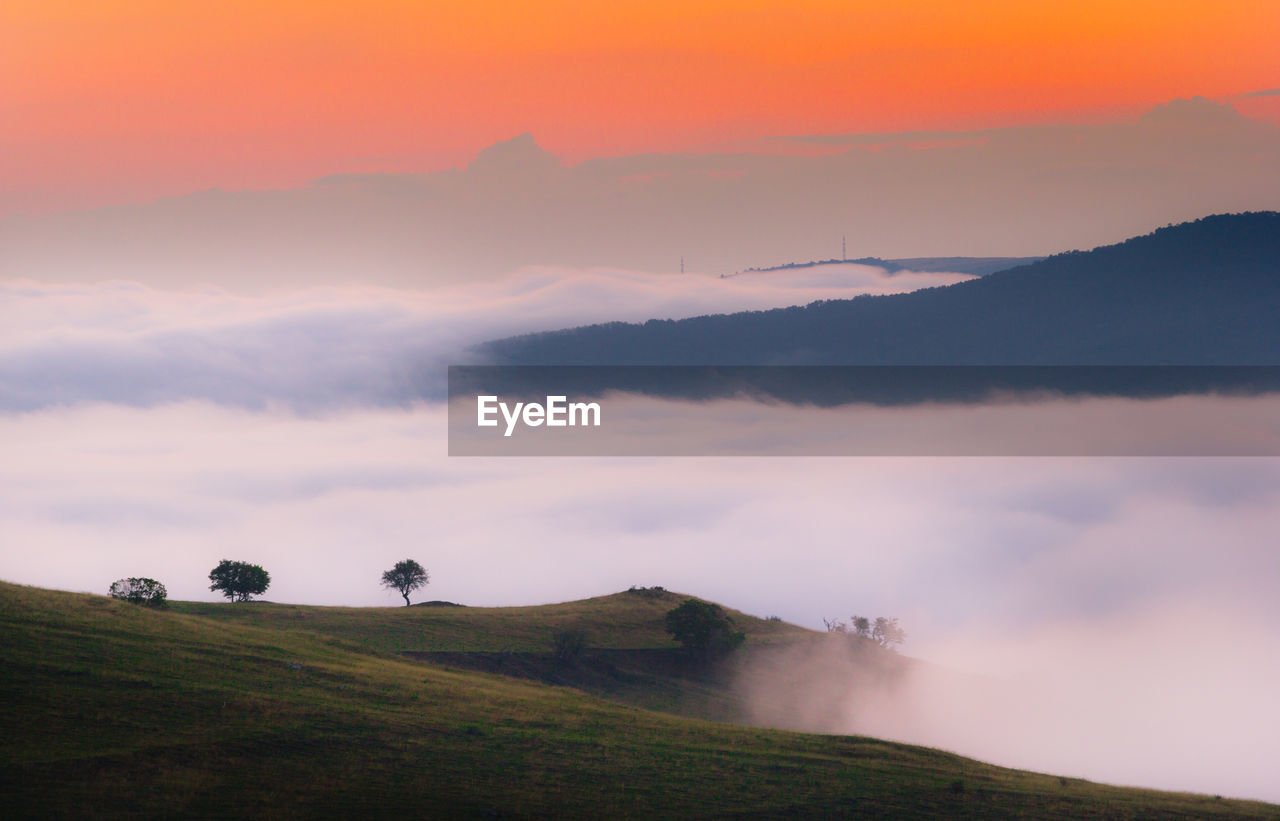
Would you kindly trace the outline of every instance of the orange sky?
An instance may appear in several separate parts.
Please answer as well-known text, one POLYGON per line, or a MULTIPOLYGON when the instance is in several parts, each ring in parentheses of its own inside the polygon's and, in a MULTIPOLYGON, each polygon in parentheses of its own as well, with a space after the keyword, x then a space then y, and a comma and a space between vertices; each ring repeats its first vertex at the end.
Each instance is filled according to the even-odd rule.
MULTIPOLYGON (((774 134, 965 127, 1132 116, 1153 103, 1195 94, 1219 98, 1280 86, 1280 4, 1272 0, 1100 0, 939 2, 934 0, 744 2, 654 1, 469 2, 465 3, 202 0, 7 0, 0 9, 0 213, 133 201, 208 187, 279 187, 336 171, 429 170, 463 163, 483 145, 531 130, 543 146, 571 160, 604 154, 693 149, 774 134)), ((1246 114, 1275 117, 1280 97, 1233 100, 1246 114)))

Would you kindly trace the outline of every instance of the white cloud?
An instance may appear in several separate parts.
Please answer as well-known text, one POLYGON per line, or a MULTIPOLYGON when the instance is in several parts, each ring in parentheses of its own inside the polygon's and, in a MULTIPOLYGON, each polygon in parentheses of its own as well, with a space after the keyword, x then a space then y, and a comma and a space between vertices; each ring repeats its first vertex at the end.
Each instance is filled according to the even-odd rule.
POLYGON ((962 274, 892 274, 869 266, 838 265, 819 275, 761 275, 723 279, 694 275, 663 275, 611 270, 527 269, 503 280, 425 291, 407 291, 376 287, 318 288, 269 296, 243 297, 218 290, 162 291, 126 281, 90 285, 53 285, 22 281, 0 282, 0 312, 8 318, 0 334, 0 413, 94 400, 144 406, 194 399, 251 408, 280 404, 310 410, 371 405, 400 405, 443 394, 445 366, 467 361, 467 347, 501 336, 602 321, 684 317, 708 313, 780 307, 866 293, 897 292, 969 279, 962 274))
POLYGON ((1277 706, 1269 684, 1280 669, 1280 609, 1274 596, 1280 461, 1273 459, 683 459, 530 459, 448 459, 443 405, 413 401, 426 387, 414 380, 483 338, 575 322, 792 304, 893 279, 855 268, 838 283, 768 277, 728 280, 545 270, 430 294, 369 288, 319 290, 250 299, 215 291, 163 292, 123 283, 78 287, 9 282, 0 286, 0 385, 6 398, 0 417, 0 578, 98 593, 123 575, 156 576, 179 598, 213 599, 204 576, 222 557, 260 562, 272 572, 271 600, 325 604, 396 605, 376 579, 393 561, 414 556, 433 572, 424 596, 478 604, 537 604, 656 584, 820 628, 822 616, 899 615, 910 634, 906 652, 1013 684, 1007 701, 923 680, 875 714, 848 714, 839 731, 876 731, 1025 767, 1044 767, 1091 778, 1280 799, 1268 764, 1280 757, 1277 706), (1030 719, 1017 711, 1049 703, 1030 719))
POLYGON ((394 560, 415 557, 433 572, 426 596, 479 605, 563 601, 653 583, 820 628, 821 617, 899 615, 910 634, 906 652, 1003 684, 961 688, 953 677, 919 679, 887 700, 862 700, 859 691, 824 690, 863 706, 821 729, 878 733, 999 761, 1105 780, 1278 799, 1272 777, 1280 717, 1270 686, 1280 655, 1280 608, 1274 599, 1276 510, 1280 510, 1280 462, 1273 459, 683 459, 677 471, 664 459, 451 459, 445 456, 445 408, 437 404, 314 415, 189 403, 147 408, 92 404, 0 416, 6 456, 0 474, 0 578, 100 593, 119 576, 146 575, 164 580, 175 597, 212 600, 204 575, 222 557, 260 562, 273 573, 272 601, 395 606, 376 579, 394 560))

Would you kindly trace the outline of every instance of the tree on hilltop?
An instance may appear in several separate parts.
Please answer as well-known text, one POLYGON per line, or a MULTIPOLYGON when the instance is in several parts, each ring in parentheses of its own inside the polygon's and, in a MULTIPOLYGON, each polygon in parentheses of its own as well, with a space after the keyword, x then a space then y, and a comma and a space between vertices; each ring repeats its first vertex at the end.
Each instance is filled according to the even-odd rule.
POLYGON ((156 608, 162 608, 167 606, 167 591, 164 585, 156 580, 144 577, 130 577, 113 582, 109 589, 109 595, 113 598, 120 599, 135 604, 156 608))
POLYGON ((222 592, 229 600, 236 602, 243 602, 251 600, 252 596, 261 594, 269 587, 270 581, 269 573, 259 565, 223 559, 209 574, 210 589, 222 592))
POLYGON ((389 570, 382 574, 381 583, 385 588, 397 590, 404 599, 406 607, 410 605, 409 594, 429 583, 429 574, 419 563, 411 559, 407 559, 398 562, 389 570))

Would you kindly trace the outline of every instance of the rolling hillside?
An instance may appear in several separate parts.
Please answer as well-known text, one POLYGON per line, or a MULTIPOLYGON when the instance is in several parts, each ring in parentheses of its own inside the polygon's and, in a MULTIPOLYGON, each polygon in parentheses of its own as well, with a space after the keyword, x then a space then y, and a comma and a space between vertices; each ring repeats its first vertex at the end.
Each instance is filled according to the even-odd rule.
MULTIPOLYGON (((549 652, 556 630, 579 629, 587 632, 591 645, 619 649, 676 648, 663 626, 662 615, 689 596, 669 591, 647 589, 563 603, 524 607, 476 608, 471 607, 353 608, 251 603, 246 607, 229 608, 219 603, 174 602, 174 611, 226 622, 276 629, 303 629, 352 642, 364 649, 388 652, 427 651, 480 652, 490 651, 549 652)), ((812 635, 812 631, 782 622, 768 621, 727 608, 726 612, 754 643, 812 635)))
MULTIPOLYGON (((578 689, 623 704, 699 718, 745 723, 751 719, 747 703, 732 685, 738 664, 692 665, 664 629, 663 615, 689 596, 656 588, 641 589, 583 600, 538 606, 490 608, 450 607, 341 608, 251 603, 244 607, 177 601, 173 610, 229 623, 313 632, 348 642, 362 649, 393 653, 443 666, 494 673, 578 689), (570 665, 553 656, 555 635, 561 631, 582 631, 586 646, 570 665)), ((748 636, 747 645, 733 658, 744 663, 792 642, 822 639, 822 634, 779 621, 770 621, 729 609, 725 611, 748 636)))
MULTIPOLYGON (((1280 808, 1257 803, 1111 787, 990 766, 939 751, 855 737, 806 735, 713 723, 620 706, 567 689, 422 663, 388 652, 400 640, 381 638, 380 622, 401 624, 392 634, 407 635, 418 618, 424 634, 445 641, 430 623, 445 609, 422 608, 353 610, 269 605, 222 605, 201 616, 207 605, 183 605, 158 613, 104 598, 0 583, 0 639, 5 673, 0 682, 0 788, 7 817, 480 817, 705 817, 1024 818, 1280 818, 1280 808)), ((651 642, 642 613, 654 608, 640 596, 622 596, 523 612, 531 620, 594 610, 620 625, 618 635, 651 642)), ((519 613, 448 611, 450 630, 474 636, 519 613)))

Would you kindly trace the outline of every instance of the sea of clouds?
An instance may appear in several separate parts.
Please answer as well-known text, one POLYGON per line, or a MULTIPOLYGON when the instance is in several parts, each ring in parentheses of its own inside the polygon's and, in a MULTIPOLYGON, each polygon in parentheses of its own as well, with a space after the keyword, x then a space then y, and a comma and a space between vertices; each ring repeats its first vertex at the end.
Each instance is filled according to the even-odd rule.
POLYGON ((214 288, 159 290, 127 280, 87 284, 52 284, 0 279, 0 413, 95 401, 144 407, 190 399, 252 409, 279 406, 313 412, 369 406, 400 406, 444 396, 446 365, 470 362, 469 347, 490 339, 595 322, 679 318, 703 314, 784 307, 824 299, 899 292, 971 279, 965 274, 899 272, 890 274, 877 267, 848 264, 727 278, 611 270, 530 268, 503 279, 413 291, 374 286, 322 287, 249 297, 214 288))
POLYGON ((947 672, 916 677, 888 695, 862 692, 827 663, 813 668, 814 698, 836 699, 839 708, 814 730, 871 733, 936 745, 1002 763, 1094 779, 1280 800, 1272 765, 1280 756, 1280 710, 1270 686, 1280 675, 1280 608, 1273 591, 1280 572, 1280 460, 1262 458, 712 458, 452 459, 447 456, 443 369, 485 338, 580 323, 777 306, 940 281, 849 266, 847 279, 827 282, 767 276, 724 280, 618 272, 529 270, 507 280, 416 293, 364 287, 295 291, 251 298, 214 290, 160 291, 120 282, 75 286, 0 282, 0 545, 0 579, 101 594, 114 579, 135 574, 160 578, 176 598, 213 600, 205 574, 222 557, 258 562, 273 574, 269 600, 319 604, 396 605, 376 580, 395 560, 416 557, 433 575, 422 596, 479 605, 513 605, 565 600, 656 584, 813 627, 854 614, 899 616, 910 635, 903 651, 947 672))

